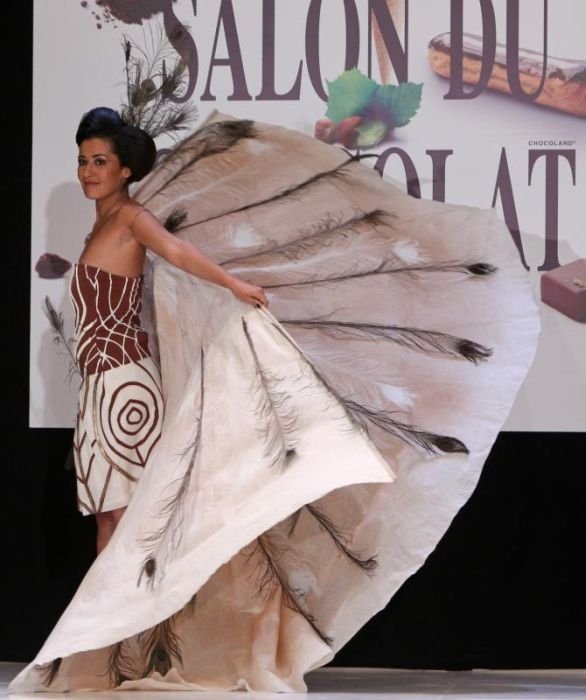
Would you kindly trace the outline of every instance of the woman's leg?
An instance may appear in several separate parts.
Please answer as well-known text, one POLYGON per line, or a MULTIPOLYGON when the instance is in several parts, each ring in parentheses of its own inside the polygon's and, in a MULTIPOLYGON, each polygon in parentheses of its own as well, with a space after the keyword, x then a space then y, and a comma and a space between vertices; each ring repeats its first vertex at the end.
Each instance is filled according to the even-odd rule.
POLYGON ((110 513, 112 517, 113 523, 113 527, 112 531, 115 529, 123 515, 126 509, 126 507, 122 507, 124 508, 120 508, 110 511, 110 513))
POLYGON ((96 546, 98 555, 102 551, 108 542, 126 509, 126 507, 100 513, 96 513, 97 529, 97 541, 96 546))
POLYGON ((98 554, 103 550, 110 538, 114 530, 114 523, 111 515, 111 511, 96 513, 97 533, 96 549, 98 554))

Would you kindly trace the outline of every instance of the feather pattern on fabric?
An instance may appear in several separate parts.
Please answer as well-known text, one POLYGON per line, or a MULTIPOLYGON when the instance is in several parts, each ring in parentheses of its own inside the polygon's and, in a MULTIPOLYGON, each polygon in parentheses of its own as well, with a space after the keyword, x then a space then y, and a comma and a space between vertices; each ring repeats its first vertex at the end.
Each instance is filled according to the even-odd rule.
POLYGON ((165 563, 170 555, 177 550, 181 542, 184 531, 185 505, 190 481, 198 456, 201 437, 204 408, 204 378, 205 374, 204 351, 200 348, 200 399, 199 414, 196 418, 195 436, 192 442, 184 451, 183 456, 188 458, 187 467, 181 479, 170 484, 171 489, 176 488, 175 493, 164 501, 157 516, 165 521, 160 527, 143 538, 142 543, 148 553, 141 569, 137 585, 140 584, 144 574, 150 586, 154 586, 156 575, 160 579, 164 574, 165 563))
POLYGON ((116 687, 125 681, 137 678, 138 674, 134 665, 134 660, 129 648, 129 641, 125 639, 111 646, 108 658, 108 665, 107 674, 111 687, 116 687))
POLYGON ((63 660, 62 658, 57 658, 47 664, 35 665, 35 669, 39 672, 42 684, 47 688, 51 686, 58 674, 63 660))
POLYGON ((364 340, 372 340, 383 339, 397 343, 407 348, 427 353, 452 356, 466 359, 474 363, 480 360, 486 360, 492 353, 491 349, 467 339, 436 331, 394 326, 386 326, 378 324, 353 323, 345 321, 337 321, 314 319, 305 320, 281 319, 281 324, 320 331, 334 338, 352 338, 364 340))
POLYGON ((264 454, 273 469, 279 470, 286 467, 295 456, 296 442, 296 425, 297 417, 295 413, 290 407, 290 397, 288 393, 278 388, 284 381, 262 366, 249 329, 244 318, 242 318, 243 331, 258 373, 252 391, 256 399, 255 410, 261 423, 260 433, 266 446, 264 454))
POLYGON ((164 227, 171 233, 175 233, 185 221, 187 216, 186 210, 181 208, 177 208, 172 211, 166 218, 163 223, 164 227))
POLYGON ((142 673, 143 678, 153 671, 156 671, 164 676, 177 662, 181 667, 183 663, 181 651, 181 640, 174 628, 174 618, 172 617, 148 630, 139 637, 147 663, 142 673))
POLYGON ((271 535, 265 534, 258 538, 254 547, 249 555, 249 561, 254 561, 256 568, 256 582, 258 587, 259 595, 265 599, 270 599, 279 589, 283 596, 285 605, 302 616, 322 641, 329 645, 333 643, 332 639, 321 630, 315 618, 308 610, 304 599, 306 592, 299 588, 291 587, 287 575, 280 562, 286 557, 287 551, 282 545, 278 547, 271 535))
POLYGON ((315 506, 308 503, 305 508, 318 523, 321 529, 326 532, 335 545, 339 550, 347 559, 366 573, 372 575, 378 567, 376 556, 372 556, 365 558, 351 549, 348 545, 347 538, 327 515, 315 506))
POLYGON ((456 438, 448 436, 438 435, 420 428, 414 425, 403 423, 392 418, 388 411, 381 410, 374 407, 364 405, 350 398, 342 398, 343 403, 351 414, 364 429, 369 433, 369 426, 373 425, 380 429, 413 445, 421 447, 431 454, 435 454, 439 452, 456 453, 468 453, 468 449, 464 443, 456 438))
POLYGON ((371 265, 364 269, 357 269, 357 263, 353 260, 353 270, 347 272, 338 270, 333 276, 300 281, 291 283, 283 282, 276 284, 264 285, 268 289, 290 286, 315 285, 331 284, 333 282, 344 282, 350 280, 380 275, 404 273, 414 277, 421 272, 453 272, 468 275, 481 275, 492 274, 486 270, 491 267, 494 272, 494 267, 478 263, 465 263, 459 264, 450 262, 426 265, 394 266, 394 259, 378 258, 375 265, 371 265))
MULTIPOLYGON (((431 454, 442 452, 453 453, 457 452, 468 453, 468 449, 463 442, 456 438, 432 433, 416 426, 398 421, 392 418, 388 411, 364 405, 354 399, 341 396, 331 384, 322 375, 315 366, 311 365, 313 371, 316 378, 345 409, 348 416, 356 426, 368 433, 371 424, 391 435, 407 442, 412 445, 421 447, 431 454)), ((280 327, 276 325, 274 327, 299 351, 296 345, 280 327)))
POLYGON ((384 259, 386 265, 397 267, 403 263, 396 255, 392 242, 377 236, 375 221, 380 221, 383 216, 381 212, 359 213, 346 219, 327 213, 325 220, 311 226, 307 234, 281 246, 274 247, 268 252, 241 258, 239 262, 230 261, 223 263, 230 273, 271 289, 280 286, 321 282, 378 268, 384 259))
POLYGON ((241 139, 254 137, 256 132, 251 121, 247 120, 230 121, 207 125, 198 131, 196 137, 187 137, 172 150, 162 162, 156 172, 156 177, 152 177, 134 193, 134 197, 146 205, 152 197, 167 189, 175 182, 187 173, 191 167, 201 159, 223 152, 241 139))
POLYGON ((315 174, 305 180, 290 187, 283 189, 267 198, 248 203, 244 205, 227 211, 212 217, 189 222, 185 227, 195 224, 204 224, 222 216, 228 216, 242 213, 254 208, 257 208, 269 204, 277 204, 284 200, 297 200, 303 193, 307 189, 324 180, 334 181, 338 178, 343 178, 347 175, 350 165, 357 163, 361 160, 372 156, 364 154, 362 155, 353 155, 349 157, 340 164, 331 169, 321 172, 315 174))

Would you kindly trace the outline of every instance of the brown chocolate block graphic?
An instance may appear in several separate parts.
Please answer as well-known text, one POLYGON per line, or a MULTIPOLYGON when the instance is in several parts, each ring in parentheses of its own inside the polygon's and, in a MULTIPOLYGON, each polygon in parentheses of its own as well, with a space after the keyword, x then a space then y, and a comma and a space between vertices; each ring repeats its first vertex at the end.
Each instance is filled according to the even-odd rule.
POLYGON ((44 253, 39 258, 35 266, 35 270, 40 277, 46 279, 54 279, 63 277, 67 271, 71 268, 71 262, 63 258, 56 254, 48 253, 44 253))
POLYGON ((541 298, 543 302, 551 306, 575 321, 586 322, 586 259, 579 259, 570 263, 546 272, 541 277, 541 298))

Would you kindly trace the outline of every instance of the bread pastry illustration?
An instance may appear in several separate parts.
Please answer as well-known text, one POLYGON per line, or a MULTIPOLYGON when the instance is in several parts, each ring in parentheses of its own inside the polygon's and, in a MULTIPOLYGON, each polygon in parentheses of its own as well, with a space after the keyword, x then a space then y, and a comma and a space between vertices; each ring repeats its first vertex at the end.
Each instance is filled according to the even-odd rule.
MULTIPOLYGON (((547 62, 547 76, 542 89, 534 103, 577 116, 586 117, 586 61, 572 60, 549 56, 547 62)), ((544 68, 542 53, 521 48, 519 57, 520 81, 524 91, 528 94, 534 93, 540 86, 544 68)), ((482 38, 476 35, 465 33, 464 38, 463 79, 466 84, 478 85, 482 66, 482 38)), ((433 71, 448 79, 452 74, 452 50, 450 33, 444 33, 433 38, 429 43, 428 58, 433 71)), ((506 47, 502 44, 497 44, 497 52, 487 88, 513 95, 508 79, 506 61, 506 47)))

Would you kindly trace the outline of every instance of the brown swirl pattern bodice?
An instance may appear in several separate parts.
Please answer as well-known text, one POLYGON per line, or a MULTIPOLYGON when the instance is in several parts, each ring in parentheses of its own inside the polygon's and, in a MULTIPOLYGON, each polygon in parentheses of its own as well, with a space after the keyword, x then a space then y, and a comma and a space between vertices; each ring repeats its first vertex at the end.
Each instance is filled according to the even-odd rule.
POLYGON ((83 376, 107 370, 132 362, 136 362, 149 356, 148 335, 140 325, 139 316, 142 304, 143 276, 135 277, 127 277, 108 272, 100 268, 81 263, 75 263, 70 282, 70 293, 75 313, 75 354, 78 367, 83 376))

